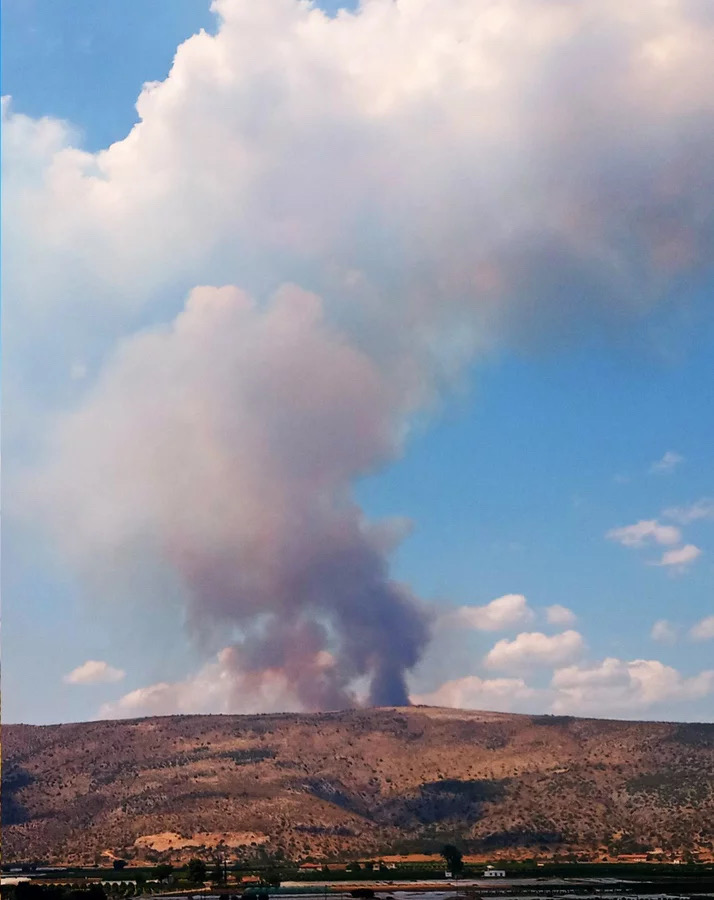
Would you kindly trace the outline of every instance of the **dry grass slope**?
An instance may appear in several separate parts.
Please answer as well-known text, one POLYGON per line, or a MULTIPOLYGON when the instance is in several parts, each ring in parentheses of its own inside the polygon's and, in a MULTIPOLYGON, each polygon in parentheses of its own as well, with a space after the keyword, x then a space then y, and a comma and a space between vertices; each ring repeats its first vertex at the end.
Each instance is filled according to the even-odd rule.
POLYGON ((591 851, 601 846, 663 848, 671 852, 697 851, 707 858, 714 856, 714 726, 610 721, 421 708, 347 711, 312 715, 183 716, 51 726, 5 726, 3 730, 3 859, 93 863, 107 850, 141 860, 178 859, 224 847, 233 855, 284 854, 291 858, 421 851, 457 838, 470 851, 530 856, 547 851, 591 851))

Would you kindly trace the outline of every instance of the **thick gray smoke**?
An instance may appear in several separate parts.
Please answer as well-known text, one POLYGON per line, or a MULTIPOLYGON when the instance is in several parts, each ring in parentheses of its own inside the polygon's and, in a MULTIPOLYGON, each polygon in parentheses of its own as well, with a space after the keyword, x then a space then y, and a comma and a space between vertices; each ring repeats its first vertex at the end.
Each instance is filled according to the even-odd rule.
POLYGON ((236 288, 198 288, 191 294, 185 310, 171 327, 139 335, 126 342, 80 410, 64 418, 56 434, 52 463, 30 490, 35 499, 54 511, 57 534, 81 567, 99 559, 101 573, 107 574, 107 552, 142 538, 155 550, 156 562, 178 571, 187 591, 189 628, 196 635, 219 626, 221 634, 238 640, 230 665, 245 674, 284 672, 292 694, 305 709, 335 708, 355 704, 354 682, 367 678, 369 702, 380 705, 408 703, 405 674, 418 660, 427 640, 426 614, 406 588, 389 579, 388 554, 399 535, 399 523, 369 524, 349 495, 350 482, 399 450, 400 423, 420 399, 417 388, 382 370, 324 324, 319 298, 287 286, 261 311, 236 288))
POLYGON ((176 594, 161 602, 187 614, 191 634, 224 651, 193 680, 130 694, 121 711, 200 709, 199 692, 220 709, 330 707, 358 702, 405 703, 405 678, 426 644, 428 615, 407 587, 391 580, 388 563, 404 524, 368 522, 352 496, 354 481, 400 456, 416 414, 423 415, 480 349, 619 329, 687 293, 710 262, 714 245, 714 18, 708 1, 651 0, 646 11, 620 0, 365 0, 358 12, 333 19, 297 0, 217 0, 218 33, 197 35, 180 47, 168 79, 145 87, 136 106, 141 120, 127 137, 98 154, 79 152, 63 124, 5 113, 6 215, 13 219, 6 273, 8 359, 19 374, 40 354, 49 376, 39 388, 31 376, 5 393, 11 428, 44 455, 8 492, 95 583, 112 581, 132 555, 177 575, 176 594), (26 411, 44 390, 62 402, 56 422, 26 411), (91 374, 66 386, 68 371, 91 374), (283 286, 295 280, 318 295, 283 286))

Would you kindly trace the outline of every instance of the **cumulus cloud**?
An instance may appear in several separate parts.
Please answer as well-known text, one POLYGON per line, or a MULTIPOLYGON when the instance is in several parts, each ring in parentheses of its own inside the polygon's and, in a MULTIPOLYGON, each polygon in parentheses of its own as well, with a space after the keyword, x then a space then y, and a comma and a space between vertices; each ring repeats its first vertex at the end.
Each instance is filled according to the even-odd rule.
POLYGON ((615 658, 609 658, 590 666, 571 666, 558 669, 553 675, 551 686, 556 693, 553 703, 553 710, 560 713, 583 714, 632 713, 651 709, 663 703, 700 699, 714 692, 714 670, 705 671, 690 677, 683 676, 679 671, 656 660, 641 660, 625 661, 615 658))
POLYGON ((662 524, 655 520, 641 520, 634 524, 613 529, 607 532, 606 537, 627 547, 641 547, 651 543, 666 545, 677 544, 681 539, 681 531, 675 526, 662 524))
POLYGON ((652 627, 650 633, 651 638, 656 641, 668 643, 672 643, 678 638, 678 628, 666 619, 660 619, 655 622, 652 627))
POLYGON ((518 594, 508 594, 495 599, 484 606, 463 606, 442 616, 440 622, 441 626, 456 627, 464 627, 482 631, 498 631, 520 626, 533 621, 535 614, 529 606, 525 596, 518 594))
POLYGON ((547 623, 559 626, 567 626, 575 624, 577 617, 571 609, 559 604, 555 604, 545 608, 547 623))
POLYGON ((683 570, 697 559, 701 554, 701 550, 696 546, 692 544, 688 544, 681 547, 664 552, 659 561, 653 564, 664 567, 672 567, 676 569, 683 570))
MULTIPOLYGON (((373 0, 335 18, 294 0, 216 0, 217 33, 195 35, 179 47, 168 78, 145 86, 136 106, 140 120, 127 137, 96 153, 85 152, 69 124, 28 118, 3 105, 4 263, 2 268, 5 342, 4 433, 12 449, 5 477, 13 513, 31 516, 87 577, 136 569, 137 553, 174 573, 180 588, 168 599, 196 635, 217 626, 235 632, 240 678, 268 671, 297 672, 302 651, 307 674, 295 689, 305 708, 352 703, 355 679, 371 680, 370 702, 406 702, 405 674, 418 659, 428 635, 419 599, 389 576, 389 554, 404 532, 402 522, 368 522, 350 492, 353 481, 400 456, 415 415, 424 415, 482 348, 574 336, 641 320, 652 310, 684 297, 714 254, 714 121, 712 25, 690 5, 654 0, 643 17, 618 0, 565 4, 526 0, 373 0), (336 664, 315 680, 309 660, 331 652, 336 664), (70 377, 77 359, 86 370, 83 378, 70 377)), ((670 546, 668 527, 659 524, 649 539, 670 546)))
POLYGON ((227 714, 290 711, 300 711, 305 709, 299 686, 291 677, 305 678, 305 667, 309 668, 311 678, 317 682, 323 679, 331 682, 335 660, 327 651, 317 651, 308 659, 302 659, 300 670, 292 673, 283 666, 254 671, 242 661, 240 647, 226 647, 194 675, 182 681, 170 683, 161 682, 131 691, 115 702, 103 704, 99 712, 100 718, 121 718, 173 714, 205 714, 218 713, 227 714))
POLYGON ((699 520, 710 519, 714 519, 714 499, 710 498, 703 498, 693 503, 685 506, 667 508, 663 512, 661 516, 672 519, 683 525, 699 520))
POLYGON ((64 682, 70 684, 88 684, 111 683, 117 682, 123 680, 126 673, 122 670, 109 665, 106 661, 88 660, 64 676, 64 682))
POLYGON ((657 660, 623 660, 611 657, 592 663, 561 666, 555 670, 547 687, 536 687, 521 678, 486 679, 473 675, 448 681, 430 692, 413 696, 413 702, 459 708, 485 709, 526 712, 548 710, 557 714, 564 714, 624 717, 656 711, 660 712, 682 703, 693 702, 714 695, 714 670, 706 670, 687 677, 676 669, 657 660))
POLYGON ((704 618, 693 626, 689 633, 691 638, 695 640, 706 640, 714 638, 714 615, 704 618))
POLYGON ((169 282, 185 291, 195 283, 238 283, 254 290, 303 272, 313 290, 344 288, 347 304, 390 307, 378 319, 439 321, 452 339, 471 344, 470 330, 488 325, 518 338, 649 311, 673 283, 709 264, 712 241, 711 96, 710 28, 685 5, 656 0, 637 20, 616 0, 593 0, 573 5, 526 0, 415 2, 372 1, 335 19, 294 0, 222 0, 213 5, 219 19, 216 34, 196 34, 179 47, 168 78, 145 86, 136 104, 140 120, 127 137, 96 153, 83 152, 71 127, 51 120, 33 120, 5 108, 6 215, 14 220, 5 278, 14 298, 11 309, 48 337, 58 314, 39 320, 59 303, 93 314, 97 296, 122 320, 153 301, 169 282), (30 250, 43 249, 43 267, 32 266, 30 250))
POLYGON ((414 703, 455 708, 507 711, 522 711, 529 708, 533 708, 541 692, 527 685, 522 678, 509 678, 483 679, 475 675, 471 675, 445 682, 434 691, 411 696, 414 703))
POLYGON ((498 641, 485 657, 484 662, 487 667, 507 670, 535 666, 559 666, 580 656, 584 650, 584 642, 582 636, 576 630, 568 630, 559 634, 549 636, 539 632, 523 632, 512 640, 504 639, 498 641))
POLYGON ((653 463, 650 467, 650 473, 657 474, 669 474, 684 461, 684 457, 673 451, 667 451, 662 458, 653 463))

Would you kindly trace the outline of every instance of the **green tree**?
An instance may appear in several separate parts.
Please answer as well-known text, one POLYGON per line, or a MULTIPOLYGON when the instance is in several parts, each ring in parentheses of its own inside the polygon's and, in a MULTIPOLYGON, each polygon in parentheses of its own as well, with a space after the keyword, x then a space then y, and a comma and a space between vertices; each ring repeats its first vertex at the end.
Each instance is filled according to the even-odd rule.
POLYGON ((215 883, 223 883, 225 879, 224 878, 224 872, 222 863, 219 859, 215 860, 215 861, 210 874, 210 880, 215 883))
POLYGON ((456 877, 463 871, 463 854, 457 847, 451 844, 447 844, 441 849, 441 854, 445 861, 449 871, 456 877))
POLYGON ((170 877, 174 870, 173 865, 169 864, 158 864, 154 869, 153 876, 160 881, 164 881, 170 877))
POLYGON ((187 872, 189 881, 196 884, 205 882, 207 877, 207 867, 205 862, 196 858, 192 858, 187 865, 187 872))

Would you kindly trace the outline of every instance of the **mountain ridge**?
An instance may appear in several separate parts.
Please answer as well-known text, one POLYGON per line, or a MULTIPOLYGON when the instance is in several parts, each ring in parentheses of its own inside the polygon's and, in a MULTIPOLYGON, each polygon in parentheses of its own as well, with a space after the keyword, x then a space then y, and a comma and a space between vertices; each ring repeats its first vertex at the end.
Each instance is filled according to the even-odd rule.
POLYGON ((714 724, 634 721, 504 713, 416 706, 313 713, 182 715, 37 726, 20 724, 3 726, 3 848, 5 860, 94 863, 113 853, 137 860, 155 861, 222 852, 241 857, 336 858, 433 849, 452 839, 471 852, 524 857, 570 854, 594 858, 621 852, 655 852, 668 859, 692 852, 707 860, 714 857, 714 724))

